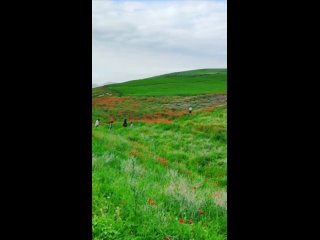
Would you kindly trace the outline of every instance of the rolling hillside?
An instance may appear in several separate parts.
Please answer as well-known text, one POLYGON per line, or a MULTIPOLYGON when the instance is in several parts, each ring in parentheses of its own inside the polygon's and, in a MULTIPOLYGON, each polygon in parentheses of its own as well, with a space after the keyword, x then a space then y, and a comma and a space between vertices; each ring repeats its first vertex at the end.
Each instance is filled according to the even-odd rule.
POLYGON ((190 71, 172 73, 145 79, 116 84, 111 84, 92 89, 92 240, 142 240, 146 239, 181 240, 189 239, 208 240, 227 240, 227 74, 227 69, 201 69, 190 71), (128 128, 122 125, 124 117, 128 120, 128 128), (94 127, 95 120, 100 118, 100 126, 94 127), (193 109, 191 114, 188 109, 191 105, 193 109))
POLYGON ((106 85, 99 87, 93 89, 92 94, 93 97, 106 96, 186 96, 213 93, 226 93, 227 85, 227 69, 198 69, 200 70, 195 70, 166 74, 149 78, 138 80, 134 80, 122 83, 106 85))

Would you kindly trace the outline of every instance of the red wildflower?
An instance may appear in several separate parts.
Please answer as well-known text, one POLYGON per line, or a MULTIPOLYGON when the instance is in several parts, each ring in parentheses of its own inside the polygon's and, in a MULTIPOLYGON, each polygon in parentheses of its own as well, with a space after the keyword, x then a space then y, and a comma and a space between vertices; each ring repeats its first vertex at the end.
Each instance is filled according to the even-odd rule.
POLYGON ((170 240, 170 239, 167 235, 165 239, 166 240, 170 240))
POLYGON ((204 212, 203 210, 199 210, 199 214, 201 215, 205 213, 204 212))
POLYGON ((131 155, 138 155, 139 151, 137 150, 135 150, 129 153, 131 155))
POLYGON ((151 202, 152 205, 156 205, 156 202, 154 201, 151 202))
POLYGON ((184 219, 182 218, 180 218, 179 222, 182 223, 184 223, 184 219))
POLYGON ((161 163, 165 166, 167 166, 168 162, 167 164, 167 160, 161 157, 156 157, 155 159, 161 163))
POLYGON ((193 224, 193 221, 191 220, 190 219, 189 224, 193 224))
POLYGON ((148 198, 148 202, 151 202, 152 200, 152 198, 148 198))

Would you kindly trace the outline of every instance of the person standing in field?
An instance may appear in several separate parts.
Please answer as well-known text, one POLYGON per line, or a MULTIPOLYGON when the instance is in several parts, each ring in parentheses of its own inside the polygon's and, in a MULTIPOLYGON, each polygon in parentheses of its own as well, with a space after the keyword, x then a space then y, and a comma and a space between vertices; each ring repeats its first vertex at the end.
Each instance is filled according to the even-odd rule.
POLYGON ((111 120, 109 123, 109 130, 113 129, 112 128, 113 121, 111 120))
POLYGON ((123 127, 127 127, 127 119, 125 118, 123 122, 123 127))
POLYGON ((192 107, 190 106, 188 110, 189 110, 189 114, 193 113, 192 112, 192 107))
POLYGON ((133 122, 131 120, 130 124, 130 128, 134 127, 133 126, 133 122))
POLYGON ((98 127, 100 123, 100 120, 98 118, 95 123, 95 127, 98 127))

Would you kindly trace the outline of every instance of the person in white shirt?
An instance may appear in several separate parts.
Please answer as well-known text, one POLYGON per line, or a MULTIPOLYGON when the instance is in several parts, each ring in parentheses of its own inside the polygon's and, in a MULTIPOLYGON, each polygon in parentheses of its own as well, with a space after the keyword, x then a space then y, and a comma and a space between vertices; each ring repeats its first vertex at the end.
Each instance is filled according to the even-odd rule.
POLYGON ((192 111, 192 107, 190 105, 189 110, 190 115, 192 111))
POLYGON ((95 123, 95 127, 98 127, 100 123, 100 120, 98 118, 95 123))

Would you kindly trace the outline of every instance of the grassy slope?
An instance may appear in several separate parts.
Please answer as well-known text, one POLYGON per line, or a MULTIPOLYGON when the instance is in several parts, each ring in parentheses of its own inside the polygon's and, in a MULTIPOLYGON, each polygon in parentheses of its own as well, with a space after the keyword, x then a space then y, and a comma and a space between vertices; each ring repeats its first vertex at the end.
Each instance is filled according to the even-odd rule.
POLYGON ((190 97, 194 95, 209 93, 226 93, 226 70, 205 69, 164 75, 143 80, 105 86, 93 89, 93 100, 102 101, 105 105, 93 104, 93 120, 101 117, 103 125, 98 128, 93 128, 92 135, 92 201, 93 240, 112 239, 134 240, 143 239, 165 239, 167 235, 171 240, 196 239, 214 239, 219 240, 226 239, 226 187, 227 183, 226 170, 226 107, 217 107, 208 111, 203 108, 209 104, 217 106, 221 104, 209 95, 190 97), (158 112, 172 120, 170 124, 135 122, 134 128, 122 128, 119 119, 114 124, 113 130, 109 131, 105 125, 110 116, 131 111, 131 115, 153 115, 158 112), (185 109, 188 104, 194 105, 194 114, 174 116, 169 114, 170 109, 178 112, 185 109), (179 222, 180 218, 185 219, 184 225, 179 222), (113 96, 130 96, 127 98, 118 98, 113 96), (113 98, 107 97, 107 93, 112 94, 113 98), (198 210, 203 210, 204 214, 200 215, 198 210), (152 99, 144 96, 157 96, 152 99), (179 95, 189 95, 182 97, 174 97, 179 95), (193 224, 188 224, 189 220, 193 220, 193 224), (152 197, 151 203, 147 200, 152 197))
POLYGON ((130 96, 180 96, 195 95, 209 93, 225 93, 227 85, 226 79, 227 79, 227 69, 200 69, 196 70, 167 74, 139 80, 135 80, 123 83, 108 85, 93 89, 93 95, 94 97, 108 93, 113 93, 113 95, 130 96))
POLYGON ((106 97, 94 98, 92 102, 93 106, 92 117, 93 122, 99 117, 103 124, 107 123, 112 117, 114 121, 122 121, 124 116, 127 116, 129 120, 138 121, 146 117, 153 118, 151 117, 171 119, 179 115, 188 114, 187 110, 189 106, 192 106, 194 111, 203 111, 208 107, 212 106, 225 105, 226 97, 225 95, 207 94, 208 95, 186 96, 180 97, 175 96, 157 97, 144 97, 140 96, 122 97, 106 97))
POLYGON ((113 130, 109 131, 104 127, 93 129, 93 207, 93 239, 165 239, 166 235, 173 239, 226 239, 226 210, 224 206, 226 189, 226 108, 222 107, 209 112, 195 114, 178 118, 171 124, 152 124, 138 123, 132 128, 121 128, 120 122, 115 125, 113 130), (180 224, 179 218, 185 218, 186 224, 180 224), (156 204, 152 205, 147 198, 151 198, 156 204), (198 210, 203 210, 204 214, 200 215, 198 210), (189 220, 193 221, 192 225, 188 224, 189 220))

